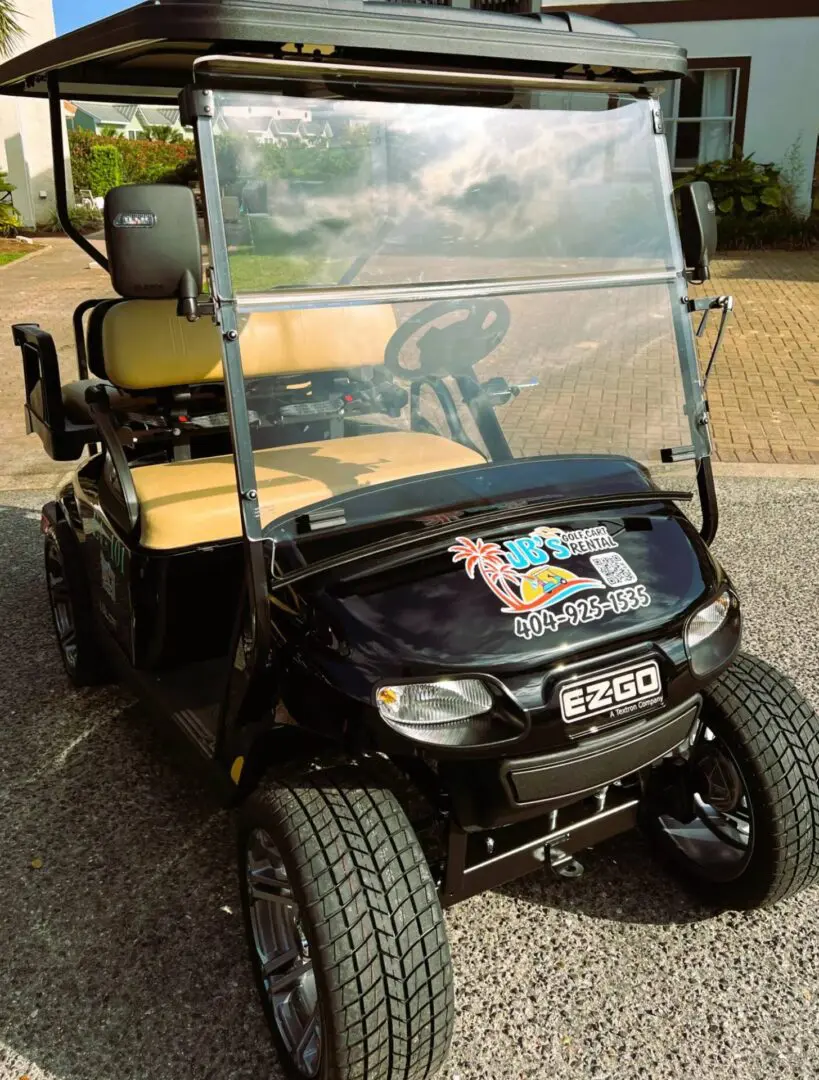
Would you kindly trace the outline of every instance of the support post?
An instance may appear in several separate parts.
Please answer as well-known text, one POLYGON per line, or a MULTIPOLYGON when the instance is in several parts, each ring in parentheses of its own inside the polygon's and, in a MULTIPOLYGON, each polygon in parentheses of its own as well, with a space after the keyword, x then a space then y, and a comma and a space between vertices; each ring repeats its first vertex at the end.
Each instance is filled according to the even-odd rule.
POLYGON ((711 459, 710 456, 701 459, 698 464, 697 473, 697 482, 702 512, 702 525, 700 533, 706 544, 711 545, 716 535, 719 521, 718 504, 715 487, 711 459))
POLYGON ((67 184, 65 164, 65 149, 62 133, 63 123, 58 75, 52 71, 47 78, 52 153, 57 217, 65 233, 84 251, 89 255, 105 270, 109 270, 108 259, 85 237, 75 228, 70 220, 67 196, 67 184))

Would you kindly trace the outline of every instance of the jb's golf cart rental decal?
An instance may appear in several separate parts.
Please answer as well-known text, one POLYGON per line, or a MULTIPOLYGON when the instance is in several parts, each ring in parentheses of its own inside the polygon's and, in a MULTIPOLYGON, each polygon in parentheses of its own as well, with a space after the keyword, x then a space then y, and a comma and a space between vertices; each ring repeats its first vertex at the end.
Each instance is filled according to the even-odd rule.
POLYGON ((604 525, 569 532, 551 527, 540 527, 528 535, 497 543, 461 537, 449 549, 455 563, 461 562, 470 580, 478 573, 486 586, 503 602, 502 612, 514 614, 514 634, 525 639, 556 631, 564 624, 575 626, 596 621, 608 614, 618 615, 651 605, 651 597, 624 558, 614 549, 618 546, 604 525), (580 574, 554 562, 571 560, 580 556, 586 556, 596 574, 580 574))

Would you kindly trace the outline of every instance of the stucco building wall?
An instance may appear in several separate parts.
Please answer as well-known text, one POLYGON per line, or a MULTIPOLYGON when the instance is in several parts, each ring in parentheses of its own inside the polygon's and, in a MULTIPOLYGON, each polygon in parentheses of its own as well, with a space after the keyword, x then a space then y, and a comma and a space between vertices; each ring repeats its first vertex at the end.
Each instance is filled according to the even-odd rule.
MULTIPOLYGON (((13 193, 14 204, 22 216, 25 225, 32 227, 47 220, 55 207, 49 121, 47 102, 2 97, 0 101, 0 168, 8 170, 10 182, 18 189, 13 193)), ((24 51, 55 36, 55 25, 51 0, 27 0, 19 6, 23 12, 19 20, 25 35, 15 51, 24 51)))

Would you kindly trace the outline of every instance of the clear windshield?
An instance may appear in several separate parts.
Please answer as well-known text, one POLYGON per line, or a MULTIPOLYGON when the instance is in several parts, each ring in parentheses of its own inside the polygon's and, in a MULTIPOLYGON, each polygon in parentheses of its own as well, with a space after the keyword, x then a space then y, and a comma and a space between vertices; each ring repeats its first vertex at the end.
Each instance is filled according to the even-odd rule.
POLYGON ((659 467, 662 450, 691 444, 673 311, 678 298, 679 254, 667 220, 670 182, 660 159, 649 101, 592 93, 539 93, 495 107, 296 98, 220 91, 216 97, 215 143, 231 274, 240 316, 240 340, 264 524, 352 492, 378 486, 385 498, 370 497, 368 514, 412 512, 419 497, 418 484, 403 484, 407 505, 396 499, 395 484, 436 473, 462 474, 519 459, 584 454, 623 455, 659 467), (349 286, 387 289, 387 296, 362 295, 349 286))
POLYGON ((217 151, 222 188, 247 227, 230 256, 236 291, 261 292, 283 284, 332 285, 342 280, 381 283, 665 269, 673 264, 665 213, 666 192, 660 176, 648 102, 599 94, 527 94, 527 108, 473 108, 461 106, 262 97, 254 94, 221 95, 217 123, 217 151))

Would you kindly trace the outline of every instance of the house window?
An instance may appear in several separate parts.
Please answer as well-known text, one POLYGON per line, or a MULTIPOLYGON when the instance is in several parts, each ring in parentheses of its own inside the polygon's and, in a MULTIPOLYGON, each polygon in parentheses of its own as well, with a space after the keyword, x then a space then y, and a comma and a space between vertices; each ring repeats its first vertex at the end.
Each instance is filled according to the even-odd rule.
POLYGON ((689 61, 689 78, 664 83, 664 92, 660 98, 672 168, 676 173, 684 173, 705 162, 730 158, 735 143, 742 146, 750 62, 746 57, 716 61, 689 61))

